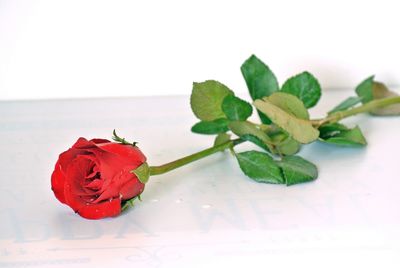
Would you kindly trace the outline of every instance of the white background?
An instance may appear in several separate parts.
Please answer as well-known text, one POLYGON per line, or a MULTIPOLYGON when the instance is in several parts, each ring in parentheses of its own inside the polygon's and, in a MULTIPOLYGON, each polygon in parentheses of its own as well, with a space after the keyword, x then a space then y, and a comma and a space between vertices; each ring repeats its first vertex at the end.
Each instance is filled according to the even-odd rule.
POLYGON ((365 77, 376 73, 377 79, 396 86, 400 84, 399 64, 400 60, 399 17, 396 1, 257 1, 150 1, 0 1, 0 99, 22 99, 121 96, 190 94, 192 81, 202 81, 208 79, 217 79, 239 92, 246 90, 239 68, 244 60, 253 53, 265 61, 276 73, 280 83, 289 76, 307 69, 318 77, 324 89, 342 87, 352 88, 365 77))

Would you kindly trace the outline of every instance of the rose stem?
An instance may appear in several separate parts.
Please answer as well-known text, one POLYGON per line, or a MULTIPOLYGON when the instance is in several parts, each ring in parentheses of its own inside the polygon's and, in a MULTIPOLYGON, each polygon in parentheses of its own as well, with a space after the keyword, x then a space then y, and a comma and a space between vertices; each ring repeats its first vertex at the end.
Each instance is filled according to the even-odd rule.
POLYGON ((393 97, 387 98, 374 100, 367 103, 358 107, 353 108, 345 111, 342 111, 336 112, 329 116, 325 118, 316 120, 312 120, 313 126, 319 127, 323 124, 328 123, 335 123, 347 117, 349 117, 357 114, 371 111, 377 108, 381 108, 385 106, 388 106, 393 104, 400 103, 400 96, 395 96, 397 97, 393 97))
POLYGON ((235 140, 230 140, 224 143, 217 145, 213 146, 209 148, 187 156, 165 164, 158 166, 150 166, 150 176, 163 174, 170 171, 185 165, 203 158, 213 154, 217 152, 223 151, 226 149, 231 148, 243 142, 243 140, 237 139, 235 140))

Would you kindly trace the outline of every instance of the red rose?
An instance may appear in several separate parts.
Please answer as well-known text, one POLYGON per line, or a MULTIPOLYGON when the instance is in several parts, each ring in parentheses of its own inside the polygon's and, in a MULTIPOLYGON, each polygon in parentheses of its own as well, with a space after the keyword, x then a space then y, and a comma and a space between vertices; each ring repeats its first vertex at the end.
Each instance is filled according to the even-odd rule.
POLYGON ((144 189, 144 184, 140 181, 136 175, 130 172, 145 163, 146 159, 142 152, 135 146, 111 142, 103 139, 94 139, 89 141, 84 138, 79 138, 77 142, 69 149, 61 154, 56 164, 51 178, 52 190, 59 201, 66 204, 83 217, 90 219, 97 219, 119 215, 121 211, 121 203, 126 200, 132 199, 142 193, 144 189))

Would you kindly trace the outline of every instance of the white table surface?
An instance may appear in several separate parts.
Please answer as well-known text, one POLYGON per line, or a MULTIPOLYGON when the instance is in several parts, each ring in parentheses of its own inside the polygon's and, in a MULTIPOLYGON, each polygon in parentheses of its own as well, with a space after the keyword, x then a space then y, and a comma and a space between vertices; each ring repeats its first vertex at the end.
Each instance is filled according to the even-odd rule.
MULTIPOLYGON (((366 266, 377 267, 400 267, 400 178, 398 153, 400 149, 400 118, 390 117, 381 118, 363 115, 345 121, 350 125, 359 124, 369 143, 366 148, 341 148, 319 143, 305 146, 300 154, 318 165, 320 178, 313 182, 289 187, 256 183, 242 174, 235 160, 228 152, 215 155, 191 165, 161 176, 152 177, 136 207, 116 218, 93 221, 81 218, 68 207, 58 202, 50 189, 50 176, 59 153, 67 149, 81 136, 89 138, 110 138, 113 128, 122 136, 138 141, 150 164, 161 164, 208 147, 212 144, 213 137, 190 133, 190 126, 197 121, 190 111, 188 97, 164 97, 0 102, 0 267, 251 267, 291 267, 295 266, 322 267, 366 266)), ((318 117, 352 92, 348 90, 325 92, 318 108, 311 110, 318 117)), ((256 148, 249 145, 241 145, 237 149, 256 148)))

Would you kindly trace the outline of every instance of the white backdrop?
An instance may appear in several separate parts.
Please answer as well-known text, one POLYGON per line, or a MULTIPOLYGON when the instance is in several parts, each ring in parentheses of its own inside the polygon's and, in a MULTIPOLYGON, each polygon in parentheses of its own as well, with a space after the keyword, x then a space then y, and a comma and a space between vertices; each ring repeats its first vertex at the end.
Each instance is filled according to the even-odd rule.
POLYGON ((246 89, 238 67, 252 52, 265 61, 275 72, 281 83, 289 76, 304 70, 309 70, 317 76, 324 88, 353 87, 362 79, 376 73, 377 79, 393 85, 400 85, 400 40, 398 31, 400 23, 396 1, 315 1, 311 0, 295 1, 214 1, 210 0, 194 1, 151 1, 0 1, 0 99, 22 99, 184 94, 190 94, 192 81, 202 81, 208 79, 217 79, 239 92, 246 89))

